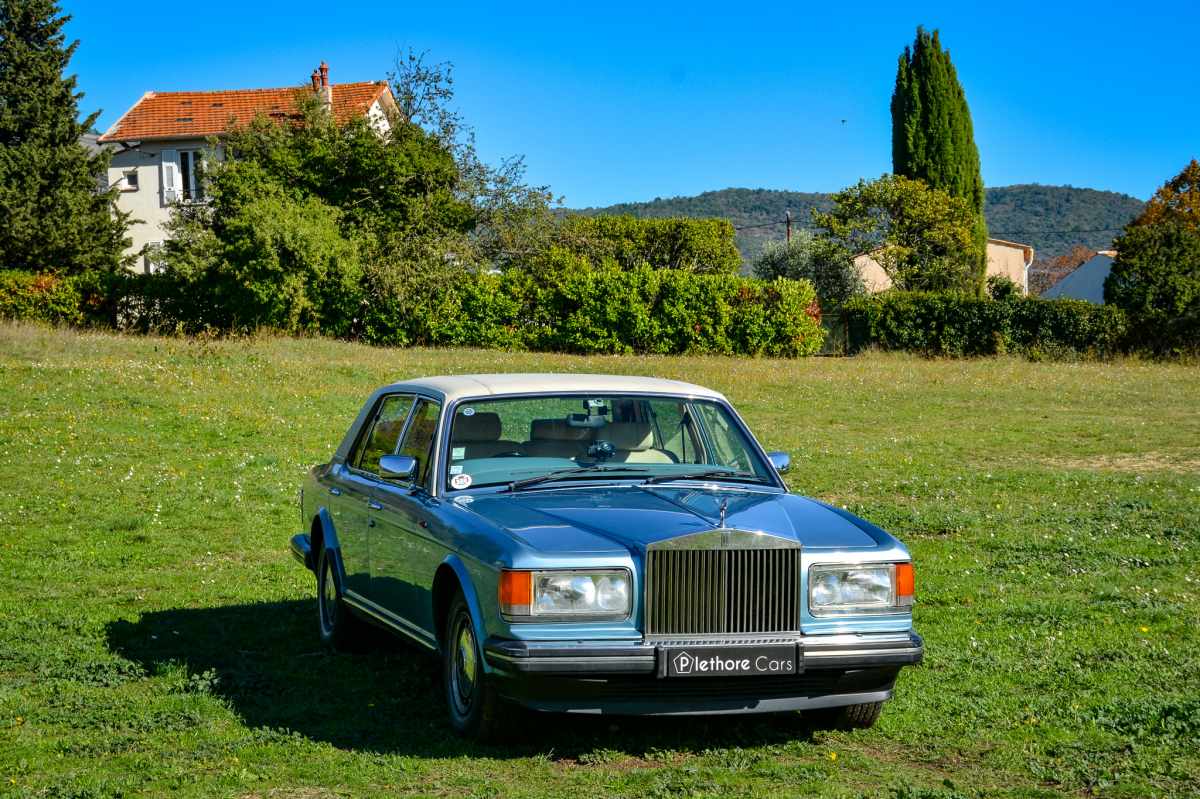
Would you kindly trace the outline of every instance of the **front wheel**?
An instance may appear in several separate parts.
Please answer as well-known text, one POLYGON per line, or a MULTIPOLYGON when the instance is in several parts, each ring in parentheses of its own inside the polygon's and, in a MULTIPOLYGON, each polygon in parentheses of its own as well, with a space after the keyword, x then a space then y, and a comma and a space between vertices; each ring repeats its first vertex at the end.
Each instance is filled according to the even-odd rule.
POLYGON ((317 570, 317 598, 320 636, 323 643, 335 649, 350 650, 358 648, 362 643, 365 637, 364 623, 354 616, 343 600, 341 581, 334 558, 335 554, 323 546, 318 557, 317 570))
POLYGON ((455 732, 462 736, 482 740, 494 738, 500 729, 499 721, 501 701, 483 668, 481 648, 477 639, 469 610, 463 595, 459 592, 452 602, 448 613, 443 650, 443 684, 451 725, 455 732))
POLYGON ((884 702, 873 702, 849 705, 817 712, 812 718, 822 727, 845 730, 860 729, 866 729, 874 726, 881 713, 884 702))

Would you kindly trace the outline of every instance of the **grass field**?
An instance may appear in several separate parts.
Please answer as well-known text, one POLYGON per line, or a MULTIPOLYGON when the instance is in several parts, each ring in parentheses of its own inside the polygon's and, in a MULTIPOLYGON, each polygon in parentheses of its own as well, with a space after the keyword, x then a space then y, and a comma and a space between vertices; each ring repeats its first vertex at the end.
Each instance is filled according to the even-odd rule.
POLYGON ((1032 364, 1018 360, 930 361, 900 356, 782 361, 705 358, 590 358, 477 351, 383 350, 319 340, 193 341, 0 327, 0 797, 212 796, 301 798, 393 794, 448 796, 897 796, 1197 796, 1200 779, 1200 368, 1146 363, 1032 364), (297 529, 295 492, 306 465, 326 459, 371 388, 394 379, 431 373, 534 370, 627 372, 688 379, 725 391, 768 447, 793 452, 792 488, 848 507, 900 535, 916 556, 918 585, 917 628, 926 636, 926 662, 904 672, 877 728, 855 733, 811 731, 795 720, 593 721, 547 717, 509 746, 480 747, 448 734, 427 662, 401 645, 353 656, 328 654, 317 643, 313 579, 286 554, 286 538, 297 529))

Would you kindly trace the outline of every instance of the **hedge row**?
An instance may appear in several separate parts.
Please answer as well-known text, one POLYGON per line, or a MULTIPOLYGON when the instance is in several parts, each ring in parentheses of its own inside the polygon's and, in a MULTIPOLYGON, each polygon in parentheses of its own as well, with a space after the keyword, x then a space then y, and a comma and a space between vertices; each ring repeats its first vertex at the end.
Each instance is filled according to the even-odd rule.
POLYGON ((0 274, 0 318, 32 320, 54 324, 79 324, 84 322, 83 301, 77 279, 13 270, 2 270, 0 274))
POLYGON ((1019 296, 999 301, 975 296, 938 293, 889 291, 857 298, 845 305, 851 352, 872 346, 887 350, 905 350, 929 355, 976 356, 1016 352, 1033 356, 1072 357, 1107 357, 1127 349, 1128 319, 1119 308, 1073 300, 1048 300, 1019 296))
MULTIPOLYGON (((348 320, 346 336, 381 345, 463 346, 586 353, 703 353, 747 355, 802 356, 819 352, 825 336, 811 283, 782 279, 767 281, 728 274, 702 274, 642 267, 635 269, 585 269, 535 275, 518 269, 499 274, 463 272, 435 278, 415 278, 392 285, 370 286, 358 318, 348 320)), ((96 321, 133 330, 198 332, 206 328, 204 309, 212 305, 169 275, 129 275, 111 275, 82 289, 75 286, 71 301, 61 300, 70 282, 51 279, 58 288, 38 295, 53 303, 24 302, 30 275, 10 282, 17 290, 0 289, 13 297, 0 297, 0 316, 70 323, 96 321)))
POLYGON ((499 275, 471 273, 404 291, 380 293, 365 309, 359 336, 370 343, 397 345, 467 346, 586 353, 701 353, 796 356, 818 352, 824 339, 811 283, 800 281, 767 282, 726 274, 700 274, 643 267, 631 270, 591 269, 536 274, 514 269, 499 275))

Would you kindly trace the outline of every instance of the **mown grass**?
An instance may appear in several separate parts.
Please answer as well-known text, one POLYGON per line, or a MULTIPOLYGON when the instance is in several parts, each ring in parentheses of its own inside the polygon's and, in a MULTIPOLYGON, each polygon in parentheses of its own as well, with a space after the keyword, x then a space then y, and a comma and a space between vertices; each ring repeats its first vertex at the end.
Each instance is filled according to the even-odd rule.
POLYGON ((1031 364, 1019 360, 927 361, 901 356, 783 361, 706 358, 593 358, 477 351, 383 350, 319 340, 196 341, 112 336, 2 325, 0 342, 0 795, 24 797, 207 796, 303 797, 396 794, 447 796, 856 796, 937 797, 1086 795, 1138 797, 1200 794, 1200 569, 1200 369, 1143 363, 1031 364), (906 671, 877 728, 853 733, 812 731, 792 720, 591 721, 548 717, 508 747, 467 745, 446 732, 428 664, 402 645, 353 656, 326 654, 316 640, 313 579, 287 556, 284 543, 297 526, 294 496, 303 469, 326 458, 369 390, 384 382, 420 374, 513 370, 629 372, 689 379, 727 392, 768 446, 793 452, 792 488, 847 506, 902 536, 918 562, 917 626, 927 639, 926 664, 906 671))

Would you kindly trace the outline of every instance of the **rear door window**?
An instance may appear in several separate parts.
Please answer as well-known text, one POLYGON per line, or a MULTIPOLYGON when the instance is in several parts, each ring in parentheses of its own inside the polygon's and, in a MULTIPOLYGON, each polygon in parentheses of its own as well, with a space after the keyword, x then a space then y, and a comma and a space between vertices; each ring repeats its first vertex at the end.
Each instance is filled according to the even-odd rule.
POLYGON ((380 403, 366 435, 361 438, 350 460, 351 467, 374 474, 378 474, 379 461, 382 456, 396 453, 397 446, 414 401, 412 395, 392 395, 384 398, 380 403))
POLYGON ((420 399, 414 408, 408 430, 397 454, 413 457, 417 463, 413 483, 430 491, 431 464, 434 441, 440 409, 438 404, 430 400, 420 399))

